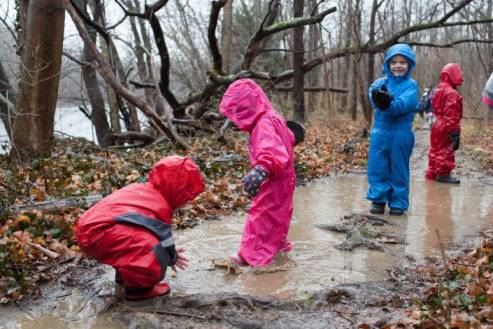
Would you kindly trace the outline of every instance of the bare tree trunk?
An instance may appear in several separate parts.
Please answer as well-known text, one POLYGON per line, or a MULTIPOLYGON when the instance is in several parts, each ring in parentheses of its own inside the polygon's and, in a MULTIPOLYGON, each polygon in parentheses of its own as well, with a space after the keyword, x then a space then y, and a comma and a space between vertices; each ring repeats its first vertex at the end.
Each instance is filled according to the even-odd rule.
MULTIPOLYGON (((152 53, 152 46, 149 35, 146 28, 145 21, 146 20, 140 19, 137 21, 139 29, 135 26, 132 30, 134 30, 134 34, 136 46, 135 52, 137 57, 142 57, 138 61, 138 74, 142 81, 150 83, 157 84, 154 77, 151 53, 152 53), (139 30, 140 28, 140 37, 139 34, 139 30)), ((151 107, 155 108, 157 114, 161 116, 164 115, 162 107, 157 105, 159 95, 159 91, 156 89, 145 88, 145 93, 147 102, 151 107)), ((134 8, 139 10, 141 5, 139 0, 134 0, 134 8)), ((136 25, 134 16, 130 17, 132 25, 136 25)), ((131 1, 127 0, 128 4, 131 1)))
MULTIPOLYGON (((368 43, 371 47, 375 42, 375 31, 376 17, 378 9, 378 0, 373 0, 371 12, 370 17, 369 36, 368 43)), ((368 54, 368 72, 366 82, 368 87, 374 81, 375 77, 375 54, 368 54)), ((372 113, 373 111, 371 106, 368 106, 368 110, 364 117, 369 117, 370 119, 368 123, 371 125, 372 117, 372 113)))
MULTIPOLYGON (((106 115, 105 102, 102 90, 97 77, 96 69, 90 65, 82 65, 82 75, 91 106, 91 120, 95 128, 97 140, 100 146, 105 147, 109 146, 107 136, 112 133, 106 115)), ((87 44, 84 44, 83 53, 83 61, 89 63, 93 63, 95 59, 87 44)), ((87 27, 93 41, 96 42, 97 35, 95 30, 90 27, 87 27)), ((85 12, 87 5, 86 0, 84 0, 79 4, 81 9, 85 12)))
POLYGON ((221 44, 222 60, 222 70, 225 74, 229 73, 231 62, 231 51, 232 39, 233 17, 233 0, 227 0, 226 4, 223 9, 223 19, 221 44))
MULTIPOLYGON (((308 59, 311 60, 319 56, 319 52, 318 49, 320 45, 321 37, 320 30, 318 25, 310 25, 308 29, 309 30, 308 37, 308 59)), ((308 93, 308 112, 312 112, 319 107, 320 99, 321 94, 317 93, 308 93)), ((320 84, 320 70, 314 70, 308 74, 308 85, 312 87, 318 87, 320 84)), ((308 7, 311 13, 319 1, 316 0, 311 0, 308 7)), ((314 13, 315 15, 319 12, 317 8, 314 13)))
MULTIPOLYGON (((493 73, 493 47, 492 43, 487 45, 488 62, 489 74, 493 73)), ((486 13, 487 13, 486 17, 491 19, 493 14, 492 12, 493 10, 493 0, 488 0, 487 3, 487 8, 486 13)), ((491 23, 486 25, 487 31, 487 35, 489 40, 493 40, 493 23, 492 25, 491 23)), ((489 121, 493 120, 493 111, 487 111, 487 115, 488 121, 489 121)), ((485 76, 488 77, 488 75, 485 76)))
POLYGON ((0 96, 2 96, 0 100, 0 117, 5 127, 5 129, 10 140, 11 140, 11 136, 13 124, 15 120, 15 107, 16 101, 15 90, 11 86, 5 70, 1 61, 0 63, 0 96))
POLYGON ((19 26, 17 33, 18 40, 17 51, 17 55, 21 58, 23 58, 25 47, 26 42, 27 20, 29 6, 30 0, 19 0, 18 20, 19 26))
MULTIPOLYGON (((294 28, 293 35, 293 48, 294 52, 293 57, 293 68, 294 72, 293 81, 293 90, 294 112, 294 119, 300 122, 304 123, 305 119, 304 90, 304 76, 303 67, 304 59, 303 26, 294 28)), ((303 17, 304 0, 293 0, 293 17, 303 17)))
MULTIPOLYGON (((111 128, 112 132, 117 134, 121 133, 121 128, 119 116, 119 103, 118 96, 113 89, 107 85, 105 86, 109 109, 110 117, 111 128)), ((104 7, 100 0, 93 0, 89 2, 90 6, 93 13, 94 21, 101 26, 105 26, 104 7)), ((104 55, 107 59, 115 74, 118 77, 115 67, 115 57, 113 53, 113 49, 111 47, 111 40, 109 45, 106 40, 102 40, 100 37, 100 47, 104 55)))
POLYGON ((371 111, 369 102, 367 101, 366 92, 368 85, 363 77, 361 66, 362 56, 361 47, 362 43, 361 39, 362 21, 362 4, 361 0, 356 0, 355 4, 354 13, 354 28, 353 26, 354 38, 357 45, 358 51, 355 55, 355 60, 354 64, 355 72, 355 77, 354 77, 357 82, 357 88, 355 93, 359 99, 363 115, 368 122, 372 121, 371 120, 371 116, 368 116, 371 111))
MULTIPOLYGON (((325 111, 327 111, 329 121, 331 119, 334 114, 332 110, 332 100, 330 94, 329 88, 330 84, 329 79, 329 73, 328 64, 326 60, 325 59, 325 43, 323 39, 322 38, 323 34, 322 31, 322 27, 319 25, 320 32, 321 46, 322 51, 321 52, 324 59, 323 62, 323 79, 325 90, 322 100, 322 104, 325 111)), ((330 75, 333 77, 334 75, 335 74, 330 75)))
MULTIPOLYGON (((352 33, 353 18, 352 7, 352 0, 345 2, 347 7, 346 12, 345 32, 344 43, 344 47, 350 47, 351 43, 352 33)), ((348 54, 344 57, 343 66, 341 70, 343 78, 342 83, 343 88, 348 88, 349 84, 350 73, 349 69, 351 65, 351 56, 352 55, 348 54)), ((348 94, 343 94, 341 101, 341 111, 345 111, 348 106, 348 94)))
POLYGON ((65 11, 63 0, 39 0, 30 2, 27 14, 26 34, 24 55, 22 59, 20 88, 18 94, 17 111, 18 115, 14 124, 11 155, 18 160, 27 161, 34 156, 44 156, 49 155, 53 143, 54 123, 62 56, 65 11))

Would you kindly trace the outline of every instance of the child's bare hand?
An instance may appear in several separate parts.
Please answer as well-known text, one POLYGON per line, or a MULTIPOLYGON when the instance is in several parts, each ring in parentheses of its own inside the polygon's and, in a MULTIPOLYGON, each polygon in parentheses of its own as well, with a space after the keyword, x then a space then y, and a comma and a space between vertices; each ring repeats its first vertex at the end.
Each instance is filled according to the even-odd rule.
POLYGON ((184 256, 184 253, 185 249, 183 248, 177 248, 176 253, 177 251, 177 260, 175 265, 171 267, 174 272, 177 272, 177 268, 181 269, 179 270, 184 270, 188 267, 189 263, 189 262, 188 258, 184 256))

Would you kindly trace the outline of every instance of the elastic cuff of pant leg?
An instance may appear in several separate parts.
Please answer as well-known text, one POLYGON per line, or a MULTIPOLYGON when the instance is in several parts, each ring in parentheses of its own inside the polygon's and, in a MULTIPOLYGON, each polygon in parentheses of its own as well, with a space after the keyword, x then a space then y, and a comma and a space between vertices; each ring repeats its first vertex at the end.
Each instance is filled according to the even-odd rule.
POLYGON ((155 287, 125 287, 125 292, 128 294, 143 294, 148 292, 152 290, 155 287))

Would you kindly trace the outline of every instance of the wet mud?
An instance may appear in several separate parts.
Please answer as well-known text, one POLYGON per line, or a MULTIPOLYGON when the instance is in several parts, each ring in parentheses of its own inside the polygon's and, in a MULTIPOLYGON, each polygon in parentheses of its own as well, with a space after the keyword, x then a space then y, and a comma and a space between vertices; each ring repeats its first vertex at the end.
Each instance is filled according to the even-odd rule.
POLYGON ((427 159, 426 155, 428 132, 420 129, 416 134, 416 143, 412 159, 411 208, 405 216, 399 217, 389 215, 375 216, 368 214, 369 204, 364 198, 367 186, 365 173, 325 178, 297 188, 295 199, 295 213, 289 235, 295 249, 287 255, 280 255, 272 266, 262 269, 240 267, 230 264, 227 256, 235 252, 239 242, 246 213, 216 221, 205 222, 195 228, 176 232, 176 244, 184 247, 191 261, 190 267, 185 271, 168 277, 172 290, 171 296, 138 303, 126 301, 115 296, 112 269, 88 259, 59 264, 60 280, 42 289, 43 298, 0 309, 1 319, 0 328, 89 328, 93 329, 106 328, 356 328, 360 322, 375 325, 400 317, 403 305, 420 294, 419 280, 412 275, 416 263, 430 257, 440 257, 441 251, 453 252, 457 245, 473 244, 479 232, 490 224, 493 217, 493 180, 475 167, 476 163, 468 158, 466 151, 459 151, 457 173, 463 181, 459 187, 427 181, 423 177, 427 159))

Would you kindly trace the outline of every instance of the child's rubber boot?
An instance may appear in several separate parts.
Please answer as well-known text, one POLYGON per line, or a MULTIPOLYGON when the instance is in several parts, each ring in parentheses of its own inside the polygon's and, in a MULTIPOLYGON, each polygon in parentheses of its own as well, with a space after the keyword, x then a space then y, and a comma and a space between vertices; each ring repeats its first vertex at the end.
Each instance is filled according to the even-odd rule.
POLYGON ((239 255, 235 254, 229 256, 229 259, 232 264, 239 266, 248 266, 248 263, 243 260, 239 255))
POLYGON ((439 182, 453 184, 460 184, 460 179, 456 178, 457 177, 447 176, 436 176, 435 180, 439 182))
POLYGON ((370 213, 373 214, 384 214, 385 210, 385 203, 380 203, 372 202, 372 206, 370 210, 370 213))
POLYGON ((281 248, 279 250, 280 252, 289 253, 291 250, 292 252, 293 247, 291 242, 287 240, 284 240, 281 244, 281 248))
POLYGON ((404 214, 404 210, 399 208, 391 208, 389 212, 390 215, 393 216, 402 216, 404 214))
POLYGON ((146 300, 152 298, 166 295, 170 293, 170 288, 167 282, 161 282, 151 288, 125 288, 126 294, 126 299, 130 301, 137 301, 146 300))

